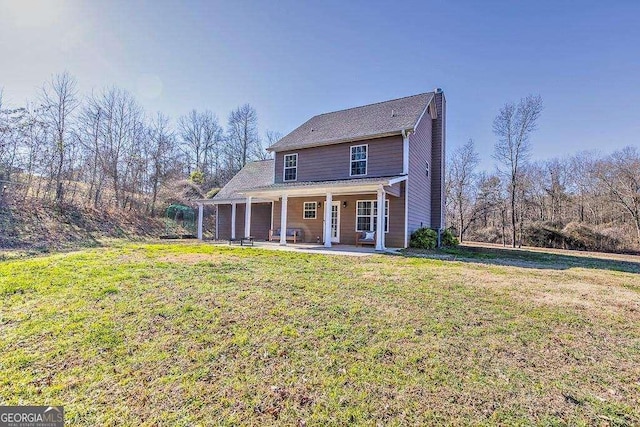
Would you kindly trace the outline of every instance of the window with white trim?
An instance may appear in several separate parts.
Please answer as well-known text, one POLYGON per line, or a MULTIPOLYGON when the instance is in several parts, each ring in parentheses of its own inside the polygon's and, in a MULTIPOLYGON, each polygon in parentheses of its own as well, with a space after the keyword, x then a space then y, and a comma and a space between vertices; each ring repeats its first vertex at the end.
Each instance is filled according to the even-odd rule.
MULTIPOLYGON (((361 200, 356 203, 356 232, 367 231, 376 231, 377 227, 377 200, 361 200)), ((385 199, 385 232, 389 232, 389 200, 385 199)))
POLYGON ((284 155, 283 181, 297 181, 297 167, 298 153, 288 154, 284 155))
POLYGON ((368 144, 358 145, 350 147, 351 156, 350 169, 350 176, 358 176, 367 174, 367 170, 368 144))
POLYGON ((317 202, 304 202, 303 213, 303 218, 306 219, 316 219, 317 217, 317 202))

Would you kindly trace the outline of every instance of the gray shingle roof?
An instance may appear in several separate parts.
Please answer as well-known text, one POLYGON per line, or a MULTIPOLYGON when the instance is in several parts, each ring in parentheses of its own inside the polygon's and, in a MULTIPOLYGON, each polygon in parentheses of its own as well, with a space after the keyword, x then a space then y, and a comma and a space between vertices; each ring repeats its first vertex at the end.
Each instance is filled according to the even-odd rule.
POLYGON ((433 91, 421 94, 329 113, 322 114, 315 116, 268 148, 272 151, 280 151, 356 140, 398 134, 405 129, 412 129, 434 96, 433 91))
POLYGON ((228 199, 237 199, 246 197, 239 194, 238 192, 259 187, 263 187, 268 186, 274 183, 274 160, 264 160, 247 163, 213 198, 213 200, 228 199))

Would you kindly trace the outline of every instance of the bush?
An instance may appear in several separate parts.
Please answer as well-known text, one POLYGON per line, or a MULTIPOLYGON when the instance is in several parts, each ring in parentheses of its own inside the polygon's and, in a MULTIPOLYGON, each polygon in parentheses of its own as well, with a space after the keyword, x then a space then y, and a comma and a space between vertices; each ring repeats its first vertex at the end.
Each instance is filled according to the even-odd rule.
POLYGON ((523 240, 523 244, 526 245, 538 247, 544 247, 568 249, 570 248, 577 249, 585 249, 578 241, 570 241, 562 231, 562 225, 560 224, 547 222, 531 222, 525 226, 523 240))
POLYGON ((193 182, 195 184, 201 185, 204 183, 205 177, 203 172, 198 170, 192 171, 189 177, 189 181, 193 182))
MULTIPOLYGON (((412 248, 425 249, 434 249, 437 247, 438 239, 438 235, 435 230, 428 228, 420 228, 411 235, 409 246, 412 248)), ((459 245, 459 241, 448 228, 442 232, 441 239, 441 246, 446 247, 451 247, 459 245)))
POLYGON ((584 223, 572 222, 565 226, 561 223, 539 222, 532 222, 525 228, 524 244, 532 246, 579 250, 605 251, 609 252, 622 250, 622 246, 620 236, 610 233, 605 230, 604 232, 584 223))
POLYGON ((447 229, 443 231, 441 238, 441 245, 447 247, 452 247, 460 245, 458 240, 453 234, 450 229, 447 229))
POLYGON ((409 246, 412 248, 425 249, 432 249, 436 248, 437 244, 437 234, 434 230, 427 228, 420 228, 411 234, 410 242, 409 246))
POLYGON ((612 234, 606 234, 594 228, 593 226, 581 223, 571 222, 564 227, 562 231, 569 242, 578 242, 580 246, 576 249, 581 249, 601 251, 616 251, 621 249, 620 239, 616 236, 612 234))
POLYGON ((502 243, 502 232, 500 228, 489 226, 490 227, 480 228, 468 231, 466 235, 467 240, 491 243, 502 243))

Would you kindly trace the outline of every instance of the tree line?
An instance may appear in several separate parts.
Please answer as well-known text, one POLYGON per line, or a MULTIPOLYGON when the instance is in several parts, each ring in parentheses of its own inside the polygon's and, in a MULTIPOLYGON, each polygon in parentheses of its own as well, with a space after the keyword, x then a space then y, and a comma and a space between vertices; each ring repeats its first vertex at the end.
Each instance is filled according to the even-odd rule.
POLYGON ((9 192, 13 199, 35 198, 61 206, 67 203, 80 203, 98 208, 107 206, 155 213, 158 208, 158 195, 161 188, 177 180, 188 179, 205 188, 222 186, 249 161, 266 158, 269 154, 263 149, 281 137, 277 132, 268 131, 262 139, 259 134, 257 111, 247 103, 231 111, 225 127, 211 111, 191 111, 173 121, 163 113, 147 114, 132 94, 120 88, 110 87, 84 96, 78 92, 76 79, 67 72, 54 76, 42 86, 35 98, 22 106, 5 105, 0 91, 0 183, 5 198, 9 192))
MULTIPOLYGON (((0 91, 0 201, 36 199, 59 206, 71 203, 99 208, 112 207, 155 214, 158 210, 160 190, 175 182, 187 179, 206 188, 222 186, 249 161, 266 158, 265 146, 271 145, 282 136, 276 132, 268 131, 259 136, 257 111, 247 103, 230 112, 224 126, 212 111, 191 111, 173 121, 163 113, 147 114, 130 93, 120 88, 111 87, 83 95, 78 92, 76 79, 64 72, 46 81, 33 100, 22 106, 7 106, 0 91)), ((582 152, 571 156, 540 161, 531 161, 531 138, 543 108, 540 96, 529 96, 516 103, 507 103, 500 110, 493 123, 496 139, 493 155, 497 168, 492 172, 478 170, 479 156, 472 140, 450 153, 446 168, 447 224, 461 240, 479 240, 514 246, 531 245, 600 250, 640 250, 640 152, 637 147, 628 147, 612 153, 582 152)))
POLYGON ((640 152, 637 147, 630 146, 612 153, 582 152, 570 156, 539 161, 531 161, 531 138, 542 110, 542 99, 538 96, 529 96, 516 103, 506 103, 495 118, 493 128, 496 139, 493 155, 497 167, 494 172, 478 171, 479 155, 472 139, 449 154, 446 181, 447 203, 447 224, 457 235, 460 240, 486 241, 515 247, 525 245, 591 250, 619 251, 640 250, 640 152))

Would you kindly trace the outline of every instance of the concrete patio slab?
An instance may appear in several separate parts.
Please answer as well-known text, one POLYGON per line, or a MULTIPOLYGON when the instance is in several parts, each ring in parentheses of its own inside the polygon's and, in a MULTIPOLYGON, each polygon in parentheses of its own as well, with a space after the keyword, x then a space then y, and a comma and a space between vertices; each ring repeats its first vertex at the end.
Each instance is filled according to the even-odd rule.
POLYGON ((372 247, 359 247, 347 245, 334 245, 330 248, 327 248, 320 244, 301 243, 293 244, 289 243, 284 246, 276 242, 254 241, 254 246, 235 246, 233 247, 254 248, 295 252, 312 253, 331 255, 362 256, 369 256, 377 254, 392 253, 396 253, 399 249, 388 248, 384 251, 377 251, 372 247))

